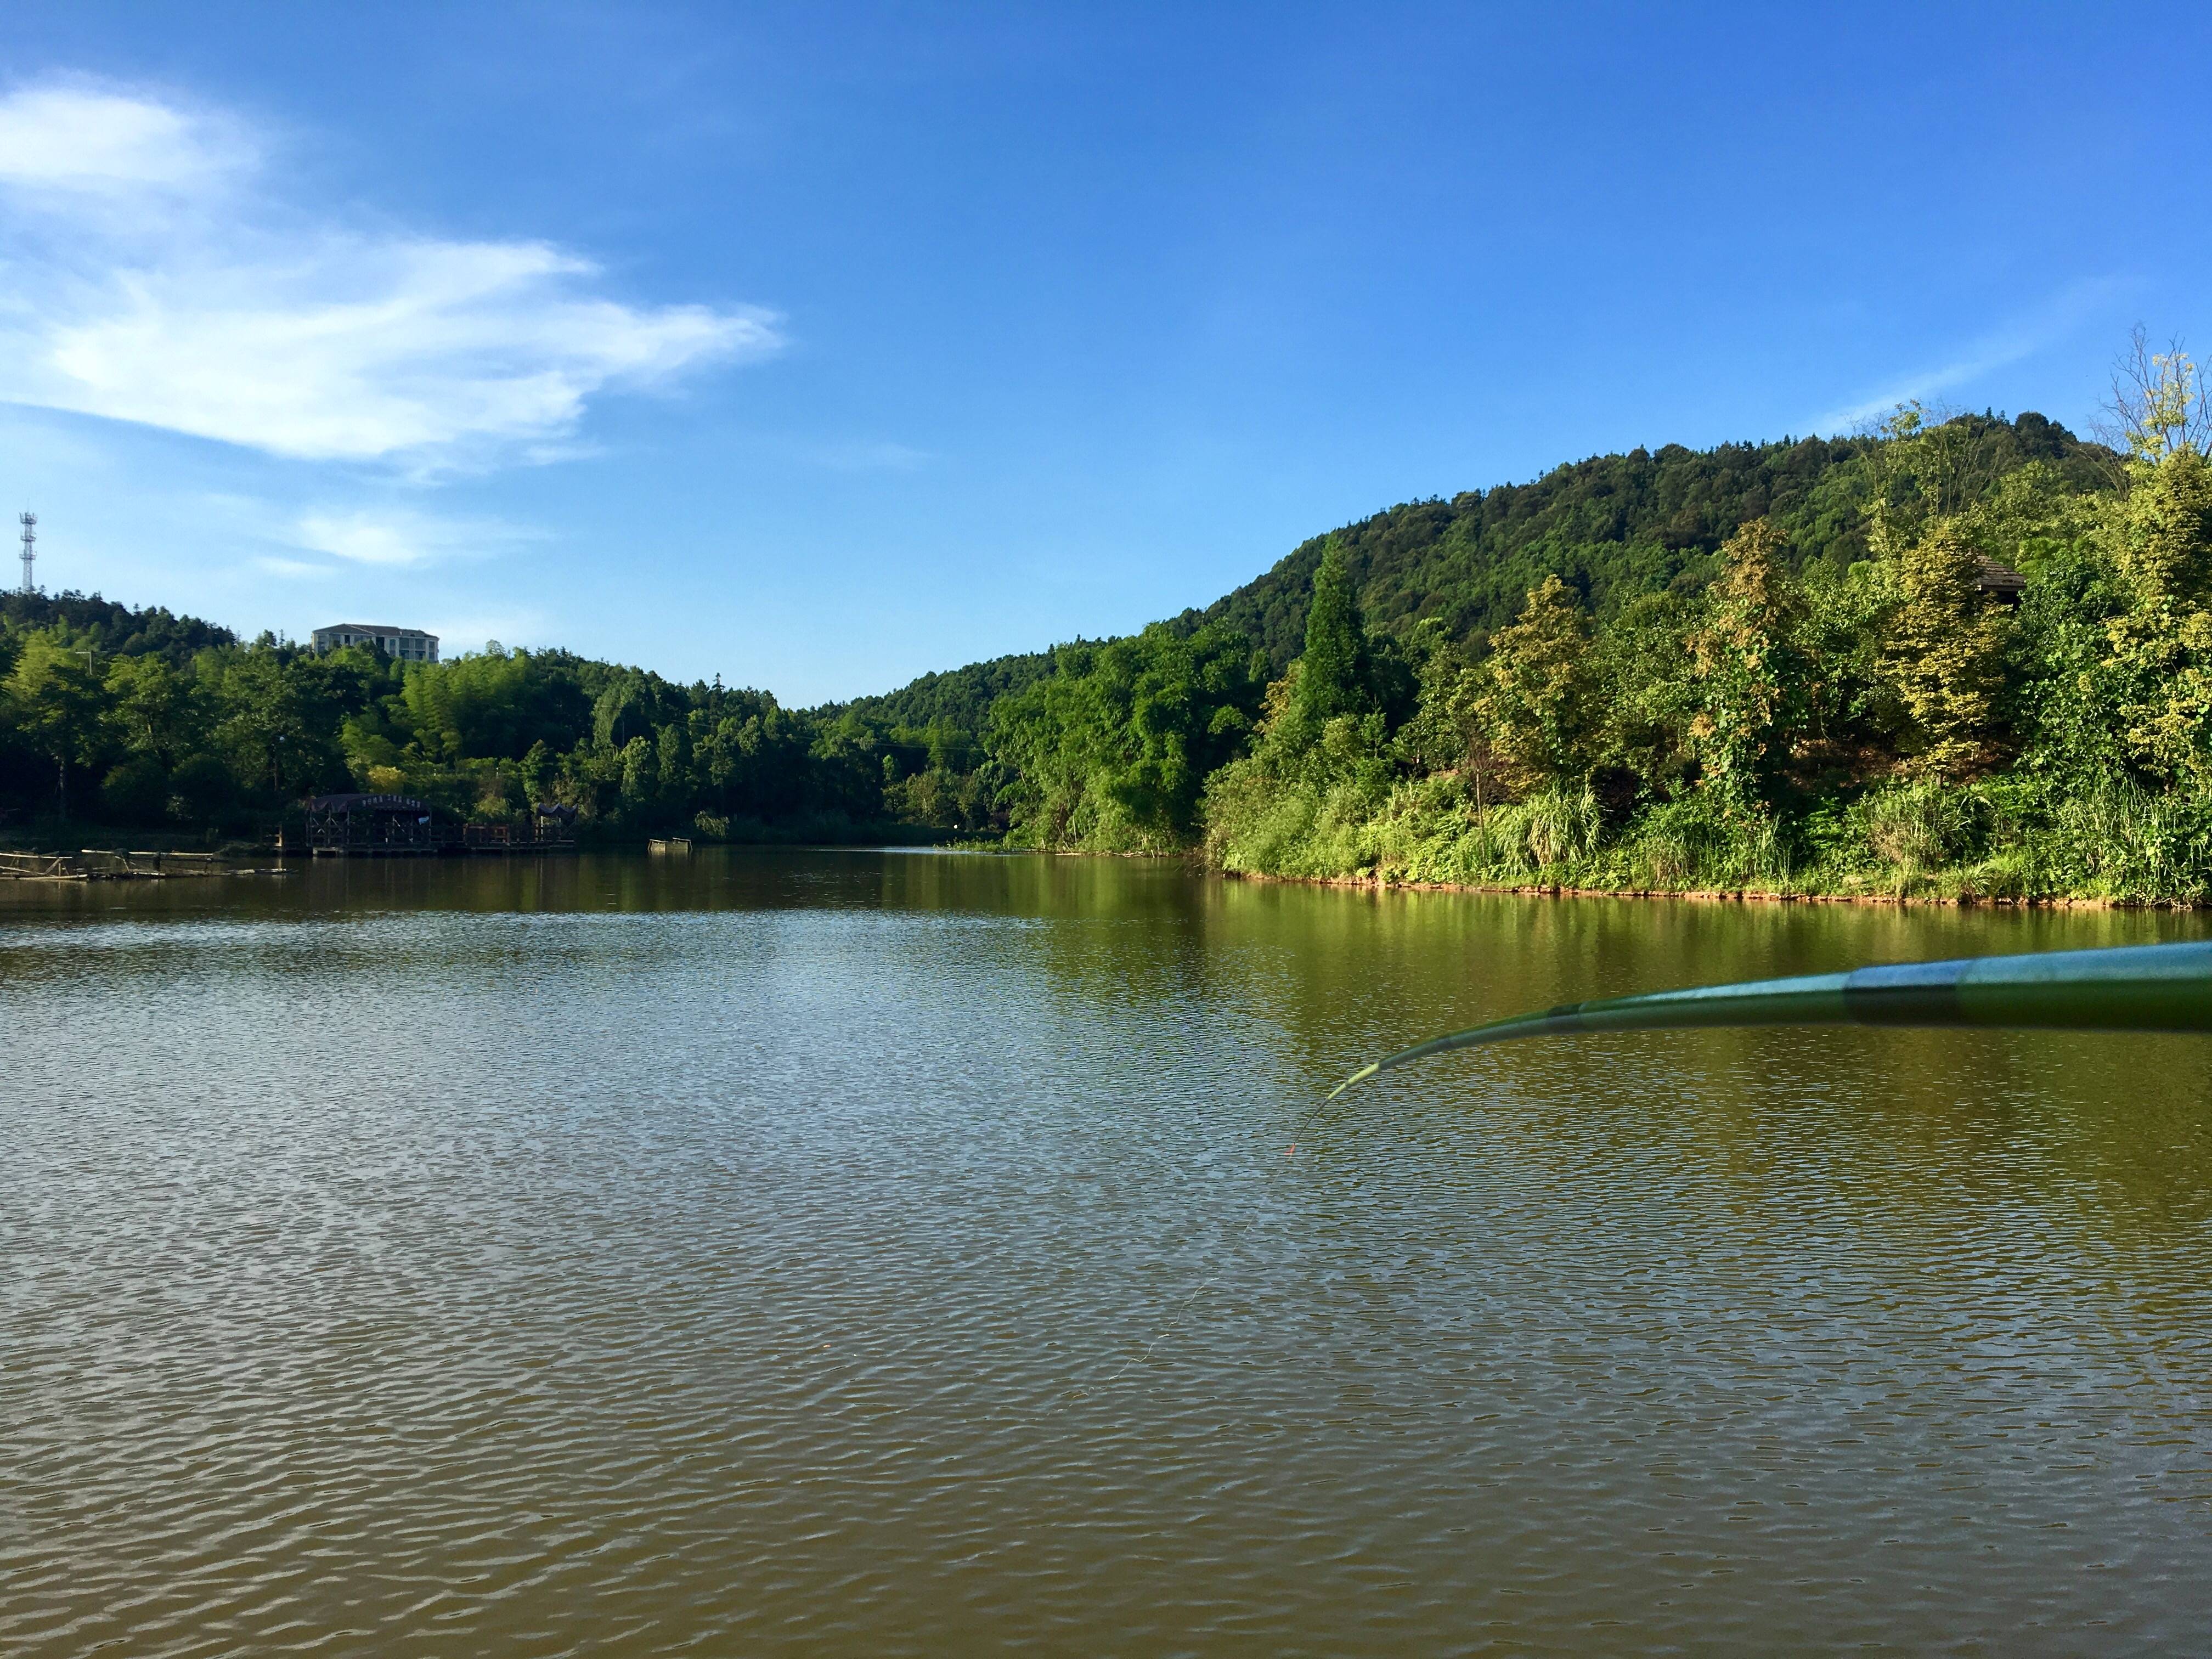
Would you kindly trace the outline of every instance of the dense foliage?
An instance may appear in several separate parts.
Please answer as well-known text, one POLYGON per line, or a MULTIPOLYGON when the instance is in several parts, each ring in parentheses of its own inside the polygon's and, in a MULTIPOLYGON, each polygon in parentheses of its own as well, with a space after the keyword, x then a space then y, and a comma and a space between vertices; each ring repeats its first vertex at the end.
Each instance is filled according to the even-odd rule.
MULTIPOLYGON (((1766 518, 1786 541, 1792 563, 1820 562, 1839 570, 1869 554, 1866 506, 1877 483, 1869 461, 1884 446, 1874 438, 1725 445, 1703 452, 1673 445, 1562 465, 1534 482, 1398 506, 1300 546, 1267 573, 1188 619, 1225 623, 1255 639, 1279 674, 1302 649, 1308 598, 1328 540, 1340 545, 1366 617, 1380 632, 1404 637, 1421 618, 1437 617, 1454 641, 1475 645, 1516 616, 1526 592, 1556 574, 1591 614, 1607 618, 1634 598, 1677 586, 1694 592, 1712 577, 1717 549, 1747 523, 1766 518)), ((1930 488, 1968 493, 2037 462, 2061 490, 2093 490, 2112 482, 2113 457, 2032 412, 2009 422, 1990 416, 1966 416, 1945 426, 1945 462, 1957 475, 1930 482, 1930 488)))
POLYGON ((995 704, 988 742, 1006 780, 1000 798, 1012 810, 1011 837, 1019 845, 1083 847, 1096 850, 1164 852, 1188 845, 1198 829, 1198 810, 1206 778, 1242 750, 1259 708, 1265 673, 1243 635, 1208 626, 1187 635, 1158 623, 1136 636, 1108 643, 1065 646, 1054 653, 1051 673, 995 704))
POLYGON ((952 670, 925 674, 895 691, 825 708, 821 713, 834 716, 848 713, 890 728, 915 731, 945 730, 977 737, 987 729, 993 705, 1002 696, 1020 692, 1054 671, 1054 652, 1012 654, 952 670))
POLYGON ((101 656, 158 654, 180 668, 201 650, 237 643, 233 631, 190 617, 178 617, 158 606, 138 611, 98 597, 70 592, 54 596, 13 592, 0 594, 0 630, 15 633, 58 626, 74 640, 101 656))
MULTIPOLYGON (((1710 578, 1612 596, 1601 611, 1555 571, 1532 580, 1512 621, 1464 642, 1441 619, 1409 635, 1419 693, 1404 721, 1348 712, 1316 724, 1303 687, 1337 602, 1311 604, 1304 654, 1273 686, 1255 745, 1210 781, 1204 817, 1209 856, 1227 869, 1291 875, 1657 890, 1693 887, 2200 901, 2212 896, 2212 482, 2204 400, 2185 357, 2150 357, 2125 421, 2130 453, 2080 466, 1986 455, 1987 419, 1930 423, 1908 406, 1850 457, 1858 526, 1814 552, 1774 515, 1743 522, 1713 552, 1710 578)), ((1316 593, 1328 590, 1334 544, 1323 548, 1316 593)))
POLYGON ((593 835, 690 834, 720 838, 845 838, 976 832, 991 823, 975 738, 948 726, 919 732, 854 709, 794 713, 764 692, 668 683, 656 675, 554 652, 507 651, 496 646, 436 665, 395 663, 366 647, 319 655, 264 637, 246 646, 206 625, 68 594, 57 600, 17 599, 0 618, 0 804, 18 821, 51 817, 138 830, 264 832, 304 795, 353 789, 412 793, 476 820, 512 819, 541 801, 574 805, 593 835))
POLYGON ((1137 635, 975 664, 848 704, 793 712, 765 693, 692 684, 556 652, 486 650, 439 665, 398 665, 362 648, 326 655, 78 597, 10 600, 0 614, 0 804, 19 814, 191 828, 264 826, 303 793, 349 788, 408 791, 477 818, 564 801, 600 836, 680 832, 727 838, 1004 835, 1016 845, 1127 853, 1197 849, 1225 870, 1297 876, 1641 889, 1709 887, 2212 899, 2212 416, 2188 358, 2138 349, 2115 406, 2117 448, 2084 442, 2040 416, 1933 417, 1910 404, 1863 437, 1598 457, 1521 485, 1401 507, 1305 544, 1253 585, 1137 635))

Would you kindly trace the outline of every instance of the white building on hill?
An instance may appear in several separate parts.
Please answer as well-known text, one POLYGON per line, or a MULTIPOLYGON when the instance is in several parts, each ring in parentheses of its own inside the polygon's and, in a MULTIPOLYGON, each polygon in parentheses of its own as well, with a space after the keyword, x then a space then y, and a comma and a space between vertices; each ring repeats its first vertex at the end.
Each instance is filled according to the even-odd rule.
POLYGON ((439 659, 439 637, 419 629, 359 623, 340 623, 313 630, 313 647, 319 654, 355 645, 374 646, 395 660, 436 663, 439 659))

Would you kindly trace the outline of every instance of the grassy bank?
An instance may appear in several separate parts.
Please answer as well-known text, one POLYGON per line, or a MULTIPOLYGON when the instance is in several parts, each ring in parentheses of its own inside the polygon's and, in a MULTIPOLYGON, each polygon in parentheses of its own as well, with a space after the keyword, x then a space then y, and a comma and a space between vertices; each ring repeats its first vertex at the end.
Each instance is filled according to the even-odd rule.
POLYGON ((2212 902, 2212 799, 2114 783, 2075 796, 2014 780, 1907 783, 1836 802, 1797 819, 1733 820, 1696 795, 1638 811, 1611 823, 1594 789, 1544 792, 1513 804, 1480 805, 1457 775, 1397 781, 1377 793, 1349 781, 1333 788, 1294 784, 1221 806, 1206 852, 1213 866, 1232 874, 1490 889, 1553 888, 1613 893, 1740 892, 1778 896, 2194 905, 2212 902))

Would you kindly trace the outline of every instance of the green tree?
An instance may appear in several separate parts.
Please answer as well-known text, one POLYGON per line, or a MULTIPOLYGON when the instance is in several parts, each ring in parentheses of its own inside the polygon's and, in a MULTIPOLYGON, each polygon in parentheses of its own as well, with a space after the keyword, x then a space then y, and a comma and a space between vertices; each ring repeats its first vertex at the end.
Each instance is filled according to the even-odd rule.
POLYGON ((346 775, 338 743, 338 721, 312 663, 266 640, 248 649, 216 659, 213 695, 217 717, 216 736, 230 755, 235 775, 251 789, 265 789, 267 800, 279 805, 296 793, 346 775))
POLYGON ((1339 716, 1367 714, 1376 708, 1373 684, 1374 659, 1341 543, 1333 537, 1324 550, 1315 575, 1311 604, 1308 612, 1297 706, 1304 722, 1316 732, 1339 716))
POLYGON ((172 768, 198 743, 200 721, 193 681, 163 656, 151 654, 118 657, 108 664, 105 678, 115 726, 131 752, 148 757, 165 770, 172 768))
POLYGON ((1793 742, 1802 730, 1807 712, 1808 664, 1797 640, 1806 611, 1802 594, 1784 562, 1787 543, 1771 521, 1760 518, 1742 527, 1721 550, 1723 570, 1707 593, 1705 617, 1688 641, 1695 684, 1695 712, 1688 724, 1689 749, 1700 764, 1700 781, 1729 812, 1763 817, 1778 805, 1793 742))
POLYGON ((1959 779, 1987 767, 1996 757, 1996 722, 2004 683, 2007 617, 1979 587, 1980 556, 1954 520, 1933 522, 1917 539, 1893 550, 1888 563, 1899 597, 1881 656, 1881 671, 1893 689, 1910 723, 1905 746, 1907 770, 1919 775, 1959 779))
POLYGON ((1501 763, 1507 782, 1523 791, 1584 781, 1590 772, 1601 726, 1601 683, 1591 650, 1590 625, 1569 588, 1554 574, 1529 593, 1519 620, 1496 633, 1483 671, 1487 683, 1476 699, 1475 707, 1501 763))
POLYGON ((1442 619, 1431 617, 1418 623, 1407 642, 1414 669, 1416 696, 1414 712, 1395 735, 1392 744, 1398 757, 1418 773, 1432 774, 1455 771, 1464 768, 1484 733, 1475 705, 1482 686, 1479 672, 1451 640, 1442 619))
POLYGON ((1698 708, 1698 687, 1689 648, 1706 603, 1703 595, 1672 592, 1642 596, 1623 607, 1594 641, 1594 672, 1600 681, 1599 697, 1605 712, 1600 751, 1601 766, 1630 783, 1636 793, 1670 796, 1678 788, 1691 763, 1687 730, 1698 708))
POLYGON ((2129 466, 2130 487, 2118 518, 2116 552, 2118 565, 2134 587, 2141 605, 2179 611, 2203 605, 2212 577, 2212 463, 2194 449, 2182 447, 2154 461, 2138 461, 2129 466))
POLYGON ((2212 588, 2212 466, 2190 441, 2178 440, 2154 459, 2139 457, 2129 465, 2130 489, 2114 525, 2115 562, 2133 603, 2106 626, 2114 669, 2129 687, 2122 708, 2126 743, 2136 764, 2162 779, 2212 782, 2212 608, 2207 608, 2208 588, 2212 588))
POLYGON ((1166 624, 1155 624, 1138 635, 1103 644, 1061 647, 1053 674, 994 705, 987 747, 1009 778, 1006 797, 1017 836, 1033 844, 1079 846, 1098 850, 1164 851, 1188 845, 1195 834, 1206 776, 1238 753, 1249 735, 1262 696, 1249 642, 1231 630, 1209 626, 1185 637, 1166 624))
POLYGON ((89 648, 74 645, 58 631, 41 629, 26 638, 6 682, 6 715, 26 745, 53 764, 57 815, 66 820, 69 811, 69 779, 71 768, 94 765, 104 747, 104 724, 108 708, 106 687, 91 664, 89 648))

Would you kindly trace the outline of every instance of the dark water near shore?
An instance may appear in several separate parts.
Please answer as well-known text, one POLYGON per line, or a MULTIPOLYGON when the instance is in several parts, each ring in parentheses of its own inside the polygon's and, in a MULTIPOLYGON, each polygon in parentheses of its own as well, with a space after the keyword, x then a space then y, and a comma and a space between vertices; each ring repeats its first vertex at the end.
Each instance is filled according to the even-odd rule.
POLYGON ((323 866, 288 880, 0 888, 0 1648, 11 1654, 906 1652, 1563 1654, 2198 1651, 2212 1617, 2212 1042, 2171 1037, 1778 1031, 1553 1041, 1446 1059, 1381 1079, 1286 1159, 1293 1122, 1346 1070, 1404 1040, 1581 995, 1896 959, 2201 936, 2197 918, 1556 901, 1218 884, 1152 864, 778 851, 650 860, 323 866))

